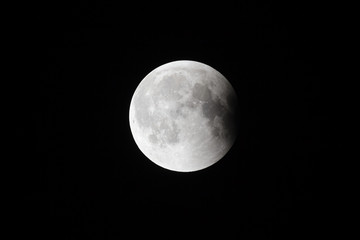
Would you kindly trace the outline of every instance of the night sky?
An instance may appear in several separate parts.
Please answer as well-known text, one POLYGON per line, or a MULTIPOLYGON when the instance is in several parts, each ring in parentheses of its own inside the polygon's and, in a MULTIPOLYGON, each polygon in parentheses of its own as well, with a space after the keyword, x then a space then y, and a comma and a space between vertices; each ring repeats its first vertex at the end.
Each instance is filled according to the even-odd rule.
POLYGON ((31 66, 26 82, 20 87, 23 95, 16 132, 19 143, 19 179, 22 194, 19 221, 25 235, 43 239, 176 239, 203 239, 210 237, 225 239, 311 239, 316 228, 317 216, 314 198, 315 161, 320 157, 320 150, 327 147, 321 128, 317 128, 326 118, 319 110, 318 87, 314 82, 319 76, 318 66, 319 52, 317 11, 314 5, 298 5, 289 1, 282 2, 260 1, 208 1, 202 4, 191 1, 170 1, 165 5, 136 1, 129 4, 122 1, 78 1, 70 4, 56 3, 32 5, 29 18, 23 21, 28 31, 22 40, 25 44, 24 60, 31 66), (146 158, 137 147, 130 132, 128 116, 131 97, 140 81, 154 68, 174 60, 195 60, 212 66, 227 78, 237 92, 240 115, 238 137, 233 147, 223 159, 209 168, 193 173, 172 172, 159 167, 146 158))

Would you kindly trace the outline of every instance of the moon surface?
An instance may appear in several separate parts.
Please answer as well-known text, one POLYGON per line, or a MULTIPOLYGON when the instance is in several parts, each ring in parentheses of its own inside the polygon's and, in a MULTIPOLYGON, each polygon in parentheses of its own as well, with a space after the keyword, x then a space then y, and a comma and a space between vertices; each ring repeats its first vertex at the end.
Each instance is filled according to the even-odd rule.
POLYGON ((224 157, 235 141, 237 134, 237 96, 232 86, 223 75, 213 68, 205 64, 194 61, 182 60, 164 64, 150 72, 140 83, 134 93, 130 104, 129 117, 131 131, 137 145, 144 155, 156 164, 166 169, 181 172, 188 172, 197 171, 209 167, 224 157))

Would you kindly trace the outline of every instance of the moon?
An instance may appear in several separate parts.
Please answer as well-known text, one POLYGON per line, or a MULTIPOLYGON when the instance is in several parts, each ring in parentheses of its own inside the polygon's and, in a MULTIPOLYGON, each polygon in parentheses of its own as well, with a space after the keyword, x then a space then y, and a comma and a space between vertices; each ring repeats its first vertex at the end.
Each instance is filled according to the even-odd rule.
POLYGON ((146 157, 159 166, 169 170, 180 172, 193 172, 209 167, 224 157, 234 143, 237 136, 237 97, 233 88, 227 79, 215 69, 205 64, 196 61, 182 60, 167 63, 158 67, 145 76, 136 89, 131 100, 129 112, 130 128, 134 139, 138 147, 146 157))

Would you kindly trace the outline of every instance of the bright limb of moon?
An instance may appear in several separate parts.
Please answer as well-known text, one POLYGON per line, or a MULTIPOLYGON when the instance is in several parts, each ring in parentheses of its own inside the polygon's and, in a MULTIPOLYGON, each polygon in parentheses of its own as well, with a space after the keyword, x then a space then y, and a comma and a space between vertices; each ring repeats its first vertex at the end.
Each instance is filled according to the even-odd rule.
POLYGON ((130 104, 129 117, 131 131, 137 145, 144 155, 157 165, 170 170, 182 172, 188 172, 200 170, 209 167, 224 157, 234 143, 237 133, 237 125, 236 121, 237 111, 237 98, 234 89, 224 76, 208 65, 194 61, 182 60, 165 64, 151 71, 140 83, 134 93, 130 104))

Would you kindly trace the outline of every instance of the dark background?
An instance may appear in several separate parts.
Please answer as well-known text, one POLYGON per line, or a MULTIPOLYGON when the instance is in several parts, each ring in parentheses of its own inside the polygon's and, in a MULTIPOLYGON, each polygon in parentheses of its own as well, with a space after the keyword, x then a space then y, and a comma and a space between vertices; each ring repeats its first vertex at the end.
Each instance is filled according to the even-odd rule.
POLYGON ((192 1, 170 1, 165 4, 156 4, 151 1, 127 3, 120 1, 75 1, 70 4, 60 3, 32 4, 23 22, 26 32, 19 41, 25 48, 21 60, 25 62, 27 78, 19 87, 22 96, 16 132, 21 147, 19 151, 20 214, 18 221, 24 226, 19 231, 27 235, 47 239, 128 239, 156 237, 194 239, 216 237, 222 239, 307 239, 315 237, 319 216, 315 199, 317 167, 321 150, 327 148, 326 133, 318 127, 328 118, 321 110, 320 89, 315 81, 320 77, 321 33, 319 7, 313 4, 263 1, 210 1, 203 3, 192 1), (230 81, 238 95, 240 112, 239 135, 233 147, 223 159, 209 168, 193 173, 177 173, 160 168, 147 159, 136 146, 129 129, 128 114, 131 97, 140 81, 153 69, 167 62, 184 59, 200 61, 215 68, 230 81))

